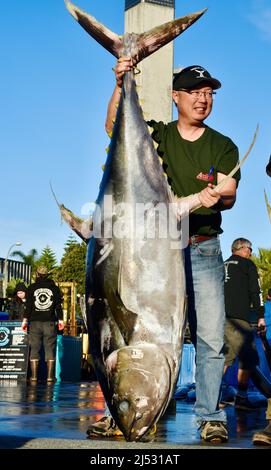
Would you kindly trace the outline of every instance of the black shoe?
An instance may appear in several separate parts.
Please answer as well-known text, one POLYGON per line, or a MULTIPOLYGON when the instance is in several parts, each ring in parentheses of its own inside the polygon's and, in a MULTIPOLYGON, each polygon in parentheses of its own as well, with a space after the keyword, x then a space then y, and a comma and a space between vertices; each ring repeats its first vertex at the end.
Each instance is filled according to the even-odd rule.
POLYGON ((254 445, 260 445, 271 446, 271 421, 270 421, 266 428, 261 431, 255 432, 252 438, 252 441, 254 445))
POLYGON ((203 421, 201 424, 200 428, 200 432, 201 438, 207 442, 216 443, 228 442, 228 433, 227 429, 226 424, 220 421, 203 421))
POLYGON ((255 410, 259 408, 259 406, 255 403, 250 402, 247 397, 242 397, 238 395, 237 395, 235 399, 235 403, 234 405, 236 409, 243 410, 251 411, 255 410))

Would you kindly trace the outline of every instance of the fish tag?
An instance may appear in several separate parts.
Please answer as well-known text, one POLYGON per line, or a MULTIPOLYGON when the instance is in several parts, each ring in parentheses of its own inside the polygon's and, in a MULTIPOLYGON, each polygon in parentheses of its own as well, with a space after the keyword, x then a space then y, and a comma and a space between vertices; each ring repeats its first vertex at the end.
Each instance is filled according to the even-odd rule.
POLYGON ((137 349, 133 349, 131 353, 132 360, 133 359, 143 359, 144 355, 142 351, 142 350, 137 349))

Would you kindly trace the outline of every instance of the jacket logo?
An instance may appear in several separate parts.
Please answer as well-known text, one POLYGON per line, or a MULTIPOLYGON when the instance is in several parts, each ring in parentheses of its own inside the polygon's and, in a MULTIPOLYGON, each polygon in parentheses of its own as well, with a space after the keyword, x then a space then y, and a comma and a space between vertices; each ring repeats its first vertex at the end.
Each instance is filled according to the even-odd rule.
POLYGON ((34 293, 34 304, 36 309, 39 310, 49 310, 53 304, 53 293, 51 289, 45 288, 39 288, 41 289, 36 289, 34 293))

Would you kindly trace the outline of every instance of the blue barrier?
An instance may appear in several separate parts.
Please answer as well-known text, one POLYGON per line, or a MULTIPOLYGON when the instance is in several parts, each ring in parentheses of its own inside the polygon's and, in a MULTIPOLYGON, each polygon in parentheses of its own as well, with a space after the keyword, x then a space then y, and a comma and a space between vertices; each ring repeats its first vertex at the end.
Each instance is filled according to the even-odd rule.
POLYGON ((81 381, 81 368, 82 346, 82 338, 78 337, 66 336, 58 335, 57 340, 56 367, 56 373, 55 373, 57 381, 81 381))
POLYGON ((193 345, 191 344, 184 344, 183 346, 181 366, 177 383, 177 387, 178 387, 185 384, 191 384, 195 382, 195 368, 196 370, 195 361, 195 349, 193 345))
POLYGON ((8 320, 9 318, 9 313, 7 312, 0 312, 0 321, 8 320))

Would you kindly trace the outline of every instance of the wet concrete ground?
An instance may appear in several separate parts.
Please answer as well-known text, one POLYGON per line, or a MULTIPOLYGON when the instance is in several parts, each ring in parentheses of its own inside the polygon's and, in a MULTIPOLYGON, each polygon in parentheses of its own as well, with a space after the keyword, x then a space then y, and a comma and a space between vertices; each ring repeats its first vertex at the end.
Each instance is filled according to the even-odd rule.
MULTIPOLYGON (((0 385, 0 449, 7 449, 170 449, 202 449, 211 448, 236 449, 255 449, 251 439, 254 432, 265 427, 265 405, 254 411, 237 411, 230 405, 225 408, 227 412, 229 429, 229 443, 218 446, 201 442, 197 429, 197 425, 193 410, 194 402, 188 402, 184 399, 176 400, 160 421, 157 428, 157 432, 152 441, 136 443, 128 443, 122 438, 86 439, 86 431, 89 425, 104 414, 105 404, 101 391, 97 382, 66 383, 60 382, 50 385, 40 383, 36 385, 25 384, 14 386, 7 382, 0 385)), ((251 399, 257 399, 257 392, 249 394, 251 399)))

